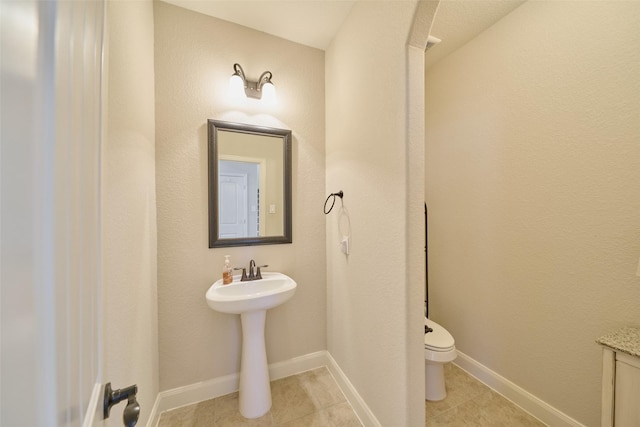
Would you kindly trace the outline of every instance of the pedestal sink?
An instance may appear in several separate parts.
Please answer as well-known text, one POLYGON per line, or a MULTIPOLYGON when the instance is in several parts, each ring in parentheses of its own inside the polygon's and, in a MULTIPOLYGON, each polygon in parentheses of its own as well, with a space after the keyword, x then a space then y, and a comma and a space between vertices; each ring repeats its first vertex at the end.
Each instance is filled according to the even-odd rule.
POLYGON ((209 306, 214 310, 225 313, 234 314, 240 314, 242 327, 242 345, 241 366, 239 390, 239 411, 246 418, 257 418, 268 412, 271 406, 271 395, 264 335, 265 322, 267 309, 280 305, 292 297, 295 292, 297 285, 295 281, 282 273, 267 272, 262 274, 262 279, 250 281, 240 282, 240 276, 234 276, 233 284, 223 285, 221 279, 215 282, 206 293, 206 299, 209 306))

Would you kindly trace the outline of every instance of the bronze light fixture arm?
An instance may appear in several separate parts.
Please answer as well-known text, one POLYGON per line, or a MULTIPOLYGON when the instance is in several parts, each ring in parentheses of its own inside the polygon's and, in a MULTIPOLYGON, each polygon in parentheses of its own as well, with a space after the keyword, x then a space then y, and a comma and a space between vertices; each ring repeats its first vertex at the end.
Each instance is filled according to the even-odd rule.
POLYGON ((262 99, 262 89, 264 85, 268 83, 272 84, 272 73, 268 71, 263 72, 258 80, 259 81, 251 81, 247 79, 245 74, 242 68, 239 64, 235 63, 233 67, 234 69, 234 74, 232 75, 237 75, 243 80, 245 93, 247 97, 258 99, 262 99))

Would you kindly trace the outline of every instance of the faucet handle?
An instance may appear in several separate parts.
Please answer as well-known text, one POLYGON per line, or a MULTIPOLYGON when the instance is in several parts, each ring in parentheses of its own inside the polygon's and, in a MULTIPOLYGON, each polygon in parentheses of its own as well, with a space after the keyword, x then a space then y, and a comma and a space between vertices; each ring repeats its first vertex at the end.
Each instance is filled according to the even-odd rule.
POLYGON ((268 267, 268 265, 263 265, 261 266, 257 266, 257 271, 256 278, 257 280, 262 279, 261 272, 261 268, 264 267, 268 267))
POLYGON ((242 272, 241 281, 247 281, 246 268, 241 267, 237 267, 233 269, 236 270, 242 270, 242 272))

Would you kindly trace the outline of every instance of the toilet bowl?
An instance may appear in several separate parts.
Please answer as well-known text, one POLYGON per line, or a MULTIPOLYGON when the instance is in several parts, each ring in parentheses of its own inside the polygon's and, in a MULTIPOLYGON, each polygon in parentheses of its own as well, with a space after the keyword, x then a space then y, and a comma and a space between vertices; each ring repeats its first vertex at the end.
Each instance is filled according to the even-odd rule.
POLYGON ((442 400, 446 397, 446 393, 444 373, 444 363, 453 361, 456 357, 455 341, 449 332, 437 323, 429 319, 425 318, 425 325, 434 331, 425 333, 424 341, 425 347, 425 381, 426 399, 432 401, 437 401, 442 400))

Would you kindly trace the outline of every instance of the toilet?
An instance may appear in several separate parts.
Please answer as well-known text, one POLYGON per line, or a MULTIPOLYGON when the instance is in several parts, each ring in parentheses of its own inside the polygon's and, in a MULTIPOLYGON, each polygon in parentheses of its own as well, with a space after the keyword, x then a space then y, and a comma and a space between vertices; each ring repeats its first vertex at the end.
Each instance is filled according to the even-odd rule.
POLYGON ((424 343, 425 345, 425 374, 426 400, 433 401, 443 400, 446 396, 445 380, 444 375, 444 363, 453 361, 456 357, 455 341, 449 332, 437 323, 425 317, 425 325, 434 331, 425 333, 424 343))

